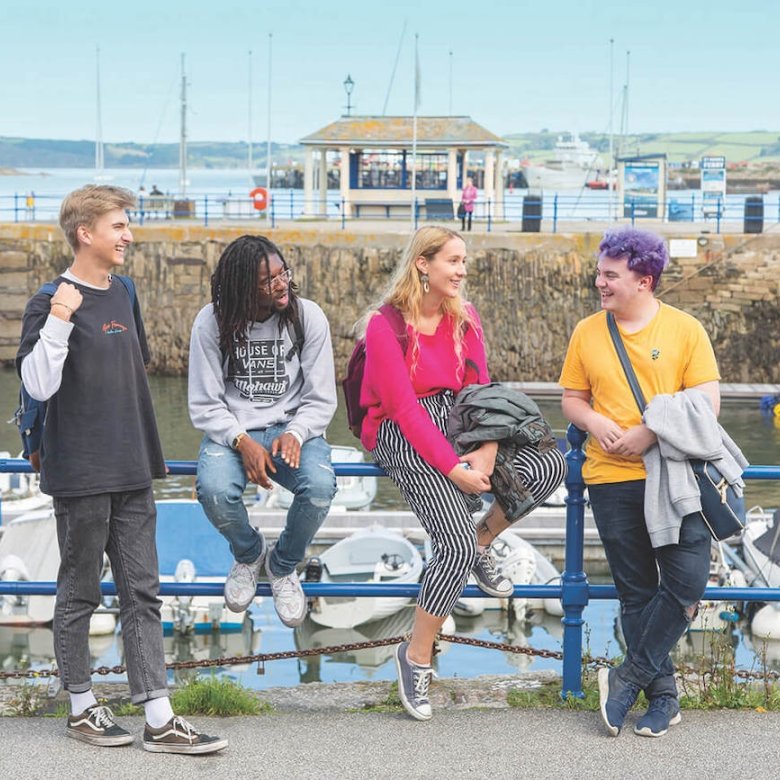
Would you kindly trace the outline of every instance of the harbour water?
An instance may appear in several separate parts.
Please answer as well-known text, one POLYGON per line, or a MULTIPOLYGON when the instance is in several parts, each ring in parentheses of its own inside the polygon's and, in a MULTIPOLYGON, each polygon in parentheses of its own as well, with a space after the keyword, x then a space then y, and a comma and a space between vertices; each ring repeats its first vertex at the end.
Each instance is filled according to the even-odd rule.
MULTIPOLYGON (((87 168, 54 168, 50 169, 21 169, 18 173, 0 176, 0 221, 55 221, 62 198, 71 190, 95 181, 95 170, 87 168), (27 193, 35 193, 34 208, 28 211, 26 200, 27 193)), ((197 219, 219 219, 227 215, 257 218, 258 214, 249 207, 249 192, 255 187, 250 170, 242 169, 189 169, 188 174, 187 197, 194 200, 197 219), (226 199, 232 202, 232 207, 228 212, 223 203, 226 199), (238 201, 244 201, 243 208, 238 208, 238 201)), ((545 220, 589 222, 606 222, 619 215, 616 196, 604 191, 581 189, 555 191, 551 189, 540 192, 543 202, 543 216, 545 220)), ((164 194, 178 197, 180 190, 178 169, 115 168, 103 170, 99 182, 126 187, 135 192, 143 185, 146 195, 155 185, 164 194)), ((275 220, 297 219, 303 212, 303 190, 273 188, 271 193, 275 220)), ((701 221, 701 193, 696 190, 680 190, 667 192, 667 204, 674 204, 673 211, 690 209, 690 219, 701 221)), ((530 191, 522 189, 507 189, 503 214, 493 211, 493 217, 516 221, 522 218, 523 199, 530 191)), ((726 196, 723 205, 723 221, 742 222, 746 195, 731 194, 726 196)), ((772 191, 763 196, 765 220, 769 223, 780 221, 780 191, 772 191)), ((340 216, 340 194, 338 190, 328 190, 328 215, 333 218, 340 216)), ((480 192, 475 213, 476 220, 486 219, 487 209, 484 194, 480 192)), ((421 190, 417 196, 424 200, 426 192, 421 190)), ((436 191, 428 191, 427 197, 437 196, 436 191)), ((716 229, 714 217, 707 220, 716 229)))
MULTIPOLYGON (((168 661, 212 658, 330 646, 401 634, 411 627, 412 607, 382 623, 347 631, 324 629, 308 621, 296 632, 285 627, 276 617, 271 600, 267 597, 253 607, 241 633, 165 638, 168 661)), ((327 682, 394 679, 395 671, 390 648, 338 652, 320 657, 274 661, 266 664, 266 674, 258 675, 254 666, 227 667, 217 671, 249 687, 260 689, 318 681, 327 682)), ((528 621, 517 621, 508 612, 490 610, 476 617, 456 617, 456 633, 478 639, 560 651, 563 637, 560 619, 538 612, 528 621)), ((186 379, 174 377, 151 377, 151 384, 166 457, 170 459, 195 459, 200 436, 190 425, 186 401, 186 379)), ((469 677, 546 669, 560 670, 560 661, 458 645, 445 645, 437 661, 439 674, 446 677, 469 677)), ((780 430, 762 419, 756 400, 725 404, 720 419, 754 464, 776 464, 780 450, 780 430)), ((15 629, 0 627, 0 668, 46 668, 52 662, 51 628, 15 629)), ((595 601, 584 610, 586 649, 594 655, 616 656, 622 652, 617 625, 617 604, 611 601, 595 601)), ((759 669, 763 652, 770 668, 780 669, 780 648, 759 642, 755 650, 745 623, 733 623, 726 634, 715 637, 734 647, 739 668, 759 669)), ((123 661, 121 638, 111 635, 91 638, 94 666, 112 666, 123 661)), ((677 654, 678 661, 692 663, 715 641, 711 632, 690 634, 681 641, 677 654)), ((754 481, 748 485, 748 505, 780 506, 780 484, 754 481)), ((13 370, 0 371, 0 398, 5 419, 11 418, 19 385, 13 370)), ((158 498, 193 497, 193 477, 171 478, 157 484, 158 498)), ((341 406, 327 434, 333 444, 357 445, 347 427, 341 406)), ((375 508, 406 508, 389 480, 382 478, 375 508)), ((541 399, 539 404, 555 428, 565 427, 557 400, 541 399)), ((18 451, 18 435, 13 425, 0 426, 0 450, 18 451)), ((180 681, 195 671, 170 672, 171 681, 180 681)), ((108 676, 105 681, 121 681, 122 677, 108 676)))

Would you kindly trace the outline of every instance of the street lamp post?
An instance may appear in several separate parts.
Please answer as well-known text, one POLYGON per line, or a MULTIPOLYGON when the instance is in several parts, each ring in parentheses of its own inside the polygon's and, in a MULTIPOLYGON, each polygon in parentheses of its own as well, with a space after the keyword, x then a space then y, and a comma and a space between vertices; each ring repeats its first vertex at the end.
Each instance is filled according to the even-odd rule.
POLYGON ((347 96, 346 116, 351 116, 352 105, 351 104, 351 95, 353 91, 355 83, 350 77, 349 73, 343 83, 344 88, 347 96))

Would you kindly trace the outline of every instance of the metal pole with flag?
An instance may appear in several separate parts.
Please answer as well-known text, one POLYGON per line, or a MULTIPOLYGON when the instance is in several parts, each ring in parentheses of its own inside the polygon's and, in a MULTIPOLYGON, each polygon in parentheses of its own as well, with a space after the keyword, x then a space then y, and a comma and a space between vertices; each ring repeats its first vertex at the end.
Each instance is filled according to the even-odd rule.
POLYGON ((414 230, 416 223, 416 170, 417 126, 417 115, 420 102, 420 70, 418 46, 419 35, 415 33, 415 74, 414 97, 413 127, 412 148, 412 162, 411 171, 412 175, 411 194, 411 222, 412 230, 414 230))

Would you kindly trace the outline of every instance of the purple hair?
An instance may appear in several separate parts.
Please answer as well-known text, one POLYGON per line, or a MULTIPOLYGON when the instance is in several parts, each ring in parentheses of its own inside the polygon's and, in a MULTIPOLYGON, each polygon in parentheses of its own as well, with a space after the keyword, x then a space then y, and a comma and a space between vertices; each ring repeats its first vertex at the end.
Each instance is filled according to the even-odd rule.
POLYGON ((669 261, 669 256, 663 239, 655 234, 628 227, 619 230, 607 231, 601 241, 599 247, 600 256, 615 259, 627 258, 627 267, 643 276, 650 275, 653 280, 651 289, 655 290, 661 275, 669 261))

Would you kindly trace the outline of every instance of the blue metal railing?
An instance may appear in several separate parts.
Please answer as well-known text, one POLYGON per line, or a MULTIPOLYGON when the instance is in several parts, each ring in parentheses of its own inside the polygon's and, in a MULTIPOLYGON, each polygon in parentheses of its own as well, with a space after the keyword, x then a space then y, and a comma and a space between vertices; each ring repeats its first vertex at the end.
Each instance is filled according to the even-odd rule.
MULTIPOLYGON (((583 697, 582 684, 582 640, 583 612, 590 600, 617 599, 615 585, 591 585, 584 570, 584 516, 585 504, 582 468, 585 458, 583 447, 587 434, 570 424, 567 431, 567 440, 570 447, 566 455, 568 470, 567 476, 565 562, 560 585, 515 585, 514 595, 521 598, 556 598, 561 600, 564 612, 562 622, 564 629, 562 675, 562 696, 583 697)), ((304 583, 303 588, 308 596, 359 596, 416 598, 420 589, 418 584, 340 584, 304 583)), ((780 588, 734 587, 707 587, 703 598, 715 601, 780 601, 780 588)), ((0 595, 56 595, 56 582, 0 581, 0 595)), ((223 583, 163 583, 160 587, 160 595, 223 595, 223 583)), ((371 463, 333 463, 336 476, 387 476, 380 467, 371 463)), ((744 473, 745 480, 780 480, 780 466, 750 466, 744 473)), ((30 464, 23 459, 0 458, 0 473, 33 473, 30 464)), ((195 475, 196 461, 175 460, 166 462, 171 475, 195 475)), ((483 593, 475 584, 464 588, 463 597, 485 597, 483 593)), ((114 583, 101 583, 102 592, 106 595, 117 594, 114 583)), ((269 583, 260 583, 257 588, 258 595, 271 596, 269 583)))
MULTIPOLYGON (((643 198, 626 196, 622 201, 617 201, 617 194, 603 191, 581 193, 516 191, 504 193, 502 201, 493 197, 476 200, 473 216, 474 226, 492 232, 497 224, 521 222, 525 232, 559 232, 572 223, 606 223, 618 220, 634 223, 645 218, 698 226, 719 233, 726 227, 732 232, 760 233, 771 225, 780 224, 780 195, 773 193, 765 196, 731 195, 713 200, 705 199, 701 192, 668 194, 666 199, 650 205, 643 198)), ((191 194, 181 198, 172 195, 140 197, 132 217, 140 225, 169 220, 197 222, 208 226, 216 223, 261 222, 274 228, 281 222, 310 218, 337 222, 344 231, 349 223, 363 219, 404 221, 413 213, 415 225, 427 219, 424 198, 416 198, 411 213, 409 203, 380 203, 381 193, 375 197, 376 203, 361 204, 359 199, 345 200, 339 191, 329 190, 324 200, 317 195, 306 201, 303 190, 274 190, 265 211, 256 210, 248 195, 212 193, 191 194)), ((37 193, 31 207, 24 194, 0 195, 0 222, 56 222, 63 195, 37 193)))

